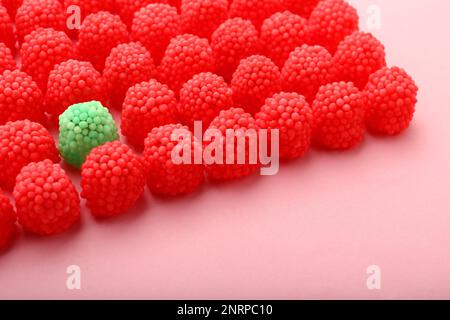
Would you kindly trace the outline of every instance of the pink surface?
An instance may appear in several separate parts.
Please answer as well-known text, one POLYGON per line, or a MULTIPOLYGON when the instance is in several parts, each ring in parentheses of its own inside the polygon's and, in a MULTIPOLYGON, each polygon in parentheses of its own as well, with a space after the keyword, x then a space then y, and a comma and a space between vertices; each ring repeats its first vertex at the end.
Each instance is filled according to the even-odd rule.
POLYGON ((98 223, 84 208, 82 224, 67 234, 45 239, 29 236, 22 236, 10 251, 0 257, 0 298, 246 298, 450 298, 450 124, 450 61, 450 2, 441 0, 379 1, 353 0, 362 18, 361 28, 366 29, 366 10, 369 4, 379 4, 382 16, 381 29, 373 32, 386 45, 389 64, 404 67, 416 80, 420 88, 418 109, 413 126, 406 134, 393 139, 368 137, 361 148, 347 153, 312 152, 305 159, 284 165, 278 175, 271 177, 256 177, 235 183, 218 186, 206 185, 200 193, 171 201, 151 197, 148 192, 133 213, 115 220, 98 223), (82 290, 67 290, 66 285, 66 268, 70 265, 80 265, 82 290), (381 267, 381 290, 368 290, 366 269, 370 264, 381 267))

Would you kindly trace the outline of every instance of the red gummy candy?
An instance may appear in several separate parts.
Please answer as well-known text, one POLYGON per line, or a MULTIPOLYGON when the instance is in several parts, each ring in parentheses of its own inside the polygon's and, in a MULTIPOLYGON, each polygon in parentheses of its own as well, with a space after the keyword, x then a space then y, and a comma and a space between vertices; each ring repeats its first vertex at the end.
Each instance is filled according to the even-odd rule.
POLYGON ((233 91, 233 95, 235 104, 251 113, 257 112, 264 103, 265 99, 280 91, 282 87, 281 76, 280 70, 272 60, 264 56, 258 55, 254 55, 242 60, 233 75, 230 85, 233 91))
POLYGON ((230 6, 230 17, 239 17, 251 20, 252 22, 258 30, 265 19, 269 17, 273 14, 283 9, 283 0, 233 0, 230 6))
POLYGON ((150 54, 144 46, 138 42, 133 42, 125 44, 121 44, 111 50, 110 54, 106 60, 103 75, 107 86, 108 94, 111 100, 113 106, 121 108, 126 93, 129 88, 135 84, 152 78, 156 73, 156 68, 150 54))
MULTIPOLYGON (((194 156, 195 152, 201 152, 201 144, 193 135, 186 126, 178 124, 171 124, 155 128, 150 132, 145 140, 145 147, 143 157, 147 172, 147 183, 152 193, 162 196, 176 196, 191 193, 198 189, 204 181, 204 174, 202 165, 194 163, 194 156), (191 149, 190 163, 183 163, 179 164, 174 161, 172 153, 176 146, 180 150, 191 149), (177 135, 179 134, 184 136, 182 142, 172 140, 172 135, 177 135)), ((180 152, 176 151, 177 155, 180 152)))
POLYGON ((14 20, 16 16, 17 10, 22 4, 23 2, 23 0, 0 0, 1 3, 7 10, 11 19, 14 20))
POLYGON ((231 108, 226 110, 222 110, 216 118, 211 123, 208 129, 217 130, 221 135, 215 138, 214 134, 212 143, 204 141, 204 150, 205 154, 209 154, 208 150, 210 145, 223 145, 223 158, 218 160, 222 162, 206 163, 205 167, 209 179, 216 181, 225 181, 238 179, 252 174, 260 167, 257 153, 254 164, 252 163, 250 153, 252 151, 250 147, 250 141, 245 135, 251 136, 249 130, 253 130, 257 137, 258 134, 258 127, 256 121, 251 114, 247 113, 241 108, 231 108), (227 130, 233 130, 235 136, 239 139, 245 139, 245 146, 243 149, 239 148, 237 139, 227 140, 227 130), (227 161, 227 149, 232 150, 233 154, 233 162, 227 161), (238 162, 240 158, 244 160, 243 163, 238 162))
POLYGON ((367 83, 369 76, 376 71, 386 66, 385 53, 384 47, 374 36, 369 33, 361 32, 357 31, 351 35, 346 37, 339 45, 334 57, 334 64, 336 65, 338 74, 341 80, 347 81, 351 81, 362 90, 367 83))
POLYGON ((177 100, 174 92, 166 85, 164 85, 153 79, 149 81, 137 84, 128 90, 123 104, 121 118, 121 130, 123 135, 127 137, 129 143, 139 148, 143 146, 144 140, 149 132, 154 128, 167 124, 174 123, 177 121, 177 100))
POLYGON ((68 176, 59 164, 54 164, 49 160, 45 160, 40 162, 32 162, 23 168, 17 178, 13 194, 16 204, 18 219, 25 231, 45 236, 57 234, 64 232, 80 219, 80 200, 77 192, 73 184, 68 176))
POLYGON ((365 101, 363 93, 351 82, 336 82, 325 85, 320 88, 312 105, 314 120, 314 140, 322 147, 333 150, 338 149, 349 149, 354 147, 360 143, 363 139, 365 130, 364 123, 365 101))
POLYGON ((8 47, 3 43, 0 42, 0 75, 6 70, 13 70, 17 69, 16 62, 9 47, 8 47))
POLYGON ((182 85, 196 74, 202 72, 214 71, 215 67, 215 63, 212 50, 207 40, 194 35, 184 34, 176 37, 171 40, 168 46, 159 68, 159 76, 162 82, 168 84, 177 95, 182 85))
POLYGON ((313 43, 324 47, 333 54, 335 51, 339 43, 347 36, 358 30, 359 18, 356 9, 349 4, 344 0, 328 0, 319 2, 311 14, 309 21, 311 35, 313 43))
POLYGON ((145 185, 145 173, 144 166, 140 158, 126 145, 118 141, 113 141, 93 149, 87 157, 81 169, 82 178, 81 183, 82 191, 81 196, 86 199, 88 208, 95 217, 102 218, 108 218, 128 211, 135 203, 143 193, 145 185))
POLYGON ((103 70, 105 61, 113 48, 122 43, 128 42, 129 38, 127 27, 121 20, 119 16, 105 11, 102 11, 88 15, 84 20, 79 31, 77 50, 78 54, 82 60, 90 61, 99 72, 103 70))
POLYGON ((45 159, 49 159, 56 163, 60 161, 59 153, 56 147, 55 142, 49 132, 41 124, 32 122, 27 119, 22 121, 9 122, 4 125, 0 126, 0 184, 8 190, 12 190, 17 175, 23 167, 32 162, 40 161, 45 159))
POLYGON ((282 68, 290 53, 296 48, 308 42, 309 40, 308 22, 305 18, 287 11, 285 11, 276 13, 269 18, 265 20, 261 28, 261 39, 265 54, 269 57, 281 68, 282 68))
POLYGON ((0 1, 0 43, 4 43, 7 47, 11 49, 12 52, 15 52, 15 41, 16 43, 15 35, 13 29, 13 25, 11 20, 5 7, 2 6, 0 1))
POLYGON ((329 52, 324 48, 320 46, 312 46, 304 45, 297 48, 291 53, 282 70, 281 73, 283 84, 283 89, 289 92, 296 92, 304 95, 308 102, 312 102, 320 86, 334 81, 336 74, 336 69, 333 63, 333 58, 329 52))
POLYGON ((166 4, 151 4, 136 12, 131 29, 133 40, 141 42, 151 53, 154 59, 156 64, 159 64, 169 43, 172 38, 179 34, 181 29, 179 16, 175 8, 166 4))
POLYGON ((40 28, 25 37, 25 40, 21 48, 22 64, 22 69, 34 79, 44 93, 46 92, 48 78, 49 74, 55 65, 73 58, 75 54, 74 48, 71 40, 64 32, 55 30, 50 28, 40 28))
POLYGON ((302 16, 306 18, 309 18, 312 12, 319 2, 324 0, 283 0, 285 8, 294 13, 302 16))
POLYGON ((206 129, 214 118, 218 115, 221 110, 228 109, 233 106, 233 92, 223 78, 212 73, 201 73, 194 76, 192 79, 185 83, 180 91, 180 102, 178 105, 178 113, 182 121, 191 128, 193 128, 194 121, 202 121, 203 128, 206 129))
POLYGON ((45 98, 45 111, 56 118, 66 110, 70 106, 74 104, 95 100, 106 104, 106 86, 102 76, 93 66, 89 61, 68 60, 55 66, 53 70, 50 72, 47 86, 47 90, 45 98))
POLYGON ((216 30, 219 25, 227 19, 228 15, 228 0, 183 0, 181 6, 181 12, 180 16, 181 20, 181 24, 183 28, 183 32, 197 35, 203 38, 210 38, 211 34, 216 30))
POLYGON ((403 69, 396 67, 390 68, 383 68, 371 75, 365 89, 365 93, 367 100, 367 108, 366 121, 369 128, 373 131, 384 134, 391 135, 399 134, 408 128, 413 118, 417 101, 417 96, 418 88, 414 81, 403 69))
POLYGON ((11 71, 7 70, 0 75, 0 125, 2 125, 9 121, 23 120, 27 119, 40 122, 44 119, 44 115, 43 96, 41 91, 37 85, 29 75, 22 71, 18 70, 11 71))
POLYGON ((15 19, 17 32, 20 42, 24 41, 25 36, 29 34, 33 31, 39 28, 51 28, 60 31, 66 30, 66 26, 65 15, 62 4, 57 0, 24 0, 22 5, 19 8, 15 19))
POLYGON ((167 4, 169 0, 115 0, 117 10, 122 20, 127 26, 131 26, 133 22, 134 14, 144 7, 150 4, 156 3, 160 3, 167 4))
POLYGON ((260 42, 258 32, 253 24, 249 20, 245 20, 241 18, 232 18, 221 24, 211 36, 211 45, 214 55, 218 74, 222 75, 227 81, 230 81, 233 74, 241 60, 250 56, 256 54, 260 51, 260 42))
POLYGON ((296 93, 290 93, 282 92, 267 99, 260 112, 255 115, 256 122, 260 129, 268 129, 269 133, 271 129, 279 129, 279 153, 280 159, 287 160, 298 158, 302 156, 309 150, 311 142, 313 119, 312 111, 308 103, 303 96, 296 93))

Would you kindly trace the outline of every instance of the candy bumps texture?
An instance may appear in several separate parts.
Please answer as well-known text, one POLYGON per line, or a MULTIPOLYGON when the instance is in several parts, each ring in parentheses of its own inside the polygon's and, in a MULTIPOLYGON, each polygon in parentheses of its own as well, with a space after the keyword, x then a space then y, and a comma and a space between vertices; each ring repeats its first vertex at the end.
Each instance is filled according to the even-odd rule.
POLYGON ((147 174, 147 183, 152 193, 161 196, 176 196, 191 193, 198 189, 204 183, 204 173, 202 164, 194 164, 194 154, 201 151, 201 143, 193 136, 188 127, 177 124, 169 124, 167 125, 155 128, 150 132, 145 140, 145 146, 143 156, 147 174), (187 159, 189 163, 174 161, 173 153, 180 155, 182 161, 182 151, 187 149, 191 151, 187 159), (181 141, 176 138, 180 137, 181 141))
POLYGON ((11 20, 5 7, 3 7, 0 1, 0 43, 4 43, 6 46, 10 48, 12 52, 15 52, 15 43, 16 41, 14 32, 13 28, 13 24, 11 20))
POLYGON ((11 50, 4 43, 0 42, 0 74, 1 74, 6 70, 13 70, 17 69, 16 62, 11 50))
POLYGON ((181 4, 181 12, 180 16, 183 33, 188 33, 197 35, 203 38, 210 38, 211 34, 216 30, 218 26, 228 18, 228 0, 183 0, 181 4))
POLYGON ((358 30, 359 18, 356 9, 349 4, 344 0, 329 0, 319 2, 312 12, 309 21, 310 30, 313 44, 317 44, 327 48, 333 55, 339 43, 347 36, 358 30))
POLYGON ((91 151, 83 165, 81 171, 82 178, 81 183, 82 191, 81 196, 87 200, 87 206, 95 217, 102 218, 108 218, 128 211, 135 203, 143 193, 145 185, 145 172, 143 163, 139 157, 126 145, 118 141, 114 141, 95 148, 91 151))
POLYGON ((22 59, 22 69, 34 79, 44 93, 45 93, 49 74, 55 65, 64 61, 74 58, 75 52, 71 39, 63 32, 48 28, 40 28, 26 36, 20 51, 22 59))
POLYGON ((129 143, 138 148, 142 148, 147 135, 153 128, 177 122, 177 108, 178 102, 175 94, 168 86, 161 83, 154 79, 137 84, 130 88, 127 92, 123 105, 121 116, 121 129, 122 133, 127 139, 129 143))
POLYGON ((281 159, 288 160, 298 158, 302 156, 309 150, 311 142, 313 122, 313 116, 312 111, 308 103, 304 97, 296 93, 281 92, 267 99, 260 111, 255 116, 256 121, 259 128, 270 130, 275 129, 279 131, 279 155, 281 159))
POLYGON ((252 151, 250 144, 250 136, 254 137, 258 135, 258 125, 252 115, 241 108, 231 108, 226 110, 222 110, 219 114, 211 123, 208 129, 215 131, 210 133, 212 142, 204 138, 204 154, 214 156, 210 159, 205 159, 205 167, 208 178, 214 181, 226 181, 239 179, 252 174, 259 168, 259 162, 258 155, 253 152, 253 161, 250 154, 252 151), (231 130, 234 134, 235 138, 227 139, 227 130, 231 130), (227 161, 227 150, 231 150, 232 161, 227 161), (216 146, 222 150, 221 155, 215 151, 216 146), (245 142, 239 147, 238 143, 238 139, 245 142))
POLYGON ((388 67, 379 70, 371 75, 364 91, 367 99, 367 110, 366 121, 369 128, 375 132, 390 135, 399 134, 408 128, 413 118, 417 98, 418 88, 411 76, 406 73, 406 71, 398 67, 386 68, 388 67))
POLYGON ((307 19, 287 11, 286 11, 276 13, 264 21, 261 28, 261 39, 265 54, 269 57, 281 68, 284 64, 290 53, 296 48, 308 42, 310 37, 308 23, 307 19))
POLYGON ((164 54, 170 40, 181 33, 181 28, 180 19, 176 8, 166 4, 150 4, 135 13, 135 17, 132 24, 131 33, 133 40, 141 42, 150 52, 156 64, 159 64, 164 54))
POLYGON ((18 9, 15 20, 17 33, 19 38, 19 41, 22 42, 26 35, 39 28, 50 28, 61 31, 65 31, 66 27, 65 14, 61 2, 57 0, 24 0, 22 5, 18 9))
POLYGON ((308 102, 312 102, 320 86, 334 81, 336 77, 336 67, 335 67, 332 55, 324 48, 320 46, 315 46, 303 45, 290 53, 289 57, 283 67, 281 73, 283 84, 283 89, 289 92, 296 92, 305 96, 308 102))
POLYGON ((192 129, 194 126, 194 121, 201 121, 204 129, 208 127, 211 121, 218 115, 221 110, 228 109, 233 106, 233 93, 231 89, 223 78, 212 73, 201 73, 194 76, 192 79, 185 83, 180 91, 180 100, 178 106, 178 114, 182 121, 192 129))
POLYGON ((90 62, 71 59, 56 65, 50 73, 47 85, 47 90, 45 98, 45 110, 56 119, 62 113, 71 105, 78 103, 95 100, 107 103, 106 85, 104 79, 100 73, 96 70, 90 62))
POLYGON ((283 9, 283 0, 233 0, 230 6, 229 12, 231 18, 238 17, 250 20, 258 30, 259 30, 264 20, 269 17, 273 14, 283 9))
POLYGON ((281 74, 277 65, 270 58, 260 55, 254 55, 242 60, 233 75, 230 85, 233 91, 233 96, 235 104, 243 108, 251 113, 256 113, 263 104, 266 98, 280 91, 282 87, 281 74))
POLYGON ((259 34, 255 27, 250 20, 246 20, 241 18, 233 18, 227 20, 216 29, 212 35, 211 40, 211 45, 215 60, 217 73, 222 76, 228 81, 230 81, 233 74, 242 59, 246 58, 259 52, 261 48, 259 34))
POLYGON ((127 91, 130 87, 137 83, 148 80, 156 75, 156 68, 150 53, 148 51, 140 42, 132 42, 131 43, 121 44, 111 50, 110 54, 106 60, 103 75, 107 86, 108 96, 110 97, 112 105, 120 109, 127 91))
POLYGON ((68 108, 59 118, 59 149, 64 160, 76 168, 80 168, 86 157, 93 148, 101 145, 107 142, 113 141, 119 138, 115 122, 108 110, 95 100, 87 103, 75 104, 68 108))
POLYGON ((365 98, 363 93, 351 82, 336 82, 325 85, 320 88, 312 105, 314 121, 314 139, 317 144, 325 149, 336 150, 341 150, 350 149, 361 143, 363 139, 365 130, 364 120, 365 108, 365 98))
POLYGON ((159 67, 159 77, 162 82, 169 85, 169 86, 177 95, 182 85, 196 74, 202 72, 214 71, 215 67, 215 62, 212 50, 207 39, 200 38, 194 35, 186 34, 175 37, 171 40, 159 67))
POLYGON ((119 44, 128 42, 129 38, 127 27, 121 20, 119 16, 105 11, 101 11, 99 12, 88 15, 84 20, 79 31, 77 47, 77 53, 80 59, 90 61, 98 71, 103 71, 105 61, 111 50, 119 44))
POLYGON ((48 130, 38 123, 27 120, 22 121, 9 122, 4 125, 0 126, 0 185, 7 190, 12 190, 17 175, 24 166, 31 162, 37 162, 45 159, 49 159, 56 163, 60 161, 60 157, 54 140, 48 130))
POLYGON ((39 122, 44 120, 44 115, 43 96, 41 91, 38 86, 29 75, 22 71, 18 70, 8 70, 0 74, 0 125, 10 121, 29 119, 30 120, 39 122))
POLYGON ((25 231, 44 236, 48 236, 58 234, 67 230, 80 219, 80 199, 75 187, 66 173, 59 164, 55 164, 48 160, 31 163, 23 168, 16 179, 16 184, 13 193, 16 205, 18 219, 25 231))

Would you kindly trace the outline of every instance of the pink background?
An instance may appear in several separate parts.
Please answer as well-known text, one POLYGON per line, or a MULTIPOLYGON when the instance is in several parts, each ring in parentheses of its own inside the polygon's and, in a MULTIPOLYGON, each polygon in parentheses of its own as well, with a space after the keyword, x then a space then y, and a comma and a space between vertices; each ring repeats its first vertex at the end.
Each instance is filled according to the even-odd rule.
POLYGON ((111 221, 97 223, 84 208, 82 224, 64 235, 45 239, 27 235, 20 237, 12 249, 0 257, 0 298, 184 298, 290 298, 450 298, 450 105, 450 2, 441 0, 378 1, 352 0, 361 15, 361 27, 365 30, 368 4, 379 4, 382 15, 381 30, 373 31, 386 46, 389 64, 403 66, 415 78, 420 88, 418 109, 413 126, 406 134, 393 139, 368 137, 361 148, 347 153, 330 153, 314 151, 302 160, 284 165, 278 175, 271 177, 255 177, 235 183, 218 186, 206 185, 200 193, 182 199, 168 200, 152 198, 148 191, 132 213, 111 221), (82 290, 66 290, 66 267, 73 264, 80 265, 82 272, 82 290), (382 274, 382 290, 369 291, 366 286, 366 268, 373 264, 380 266, 382 274))

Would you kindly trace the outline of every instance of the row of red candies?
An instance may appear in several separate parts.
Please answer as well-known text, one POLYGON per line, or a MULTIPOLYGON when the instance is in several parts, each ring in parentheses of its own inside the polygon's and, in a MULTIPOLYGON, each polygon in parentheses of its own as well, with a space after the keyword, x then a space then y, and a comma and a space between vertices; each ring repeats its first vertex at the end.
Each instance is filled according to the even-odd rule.
MULTIPOLYGON (((357 89, 350 84, 346 83, 335 83, 327 86, 323 89, 326 93, 326 99, 330 99, 333 100, 335 96, 332 95, 334 94, 338 96, 335 100, 337 106, 343 108, 342 110, 332 110, 333 103, 330 104, 330 109, 332 114, 336 111, 336 117, 338 118, 330 122, 332 130, 337 128, 336 124, 336 121, 343 117, 338 115, 343 113, 344 117, 344 123, 338 126, 339 129, 348 121, 347 117, 351 120, 349 121, 353 126, 352 115, 353 113, 358 114, 358 112, 354 112, 357 108, 358 104, 360 107, 362 99, 358 98, 357 89), (346 110, 346 108, 350 108, 350 110, 346 110), (331 93, 331 98, 330 95, 330 91, 331 93), (354 111, 352 107, 355 109, 354 111)), ((291 105, 288 102, 288 109, 293 106, 299 105, 299 108, 305 105, 305 100, 298 96, 294 96, 287 94, 281 94, 273 98, 272 102, 268 102, 270 109, 270 104, 272 103, 276 110, 280 110, 280 106, 282 106, 285 101, 296 101, 298 102, 291 105)), ((395 68, 393 69, 386 69, 382 70, 383 72, 379 74, 377 79, 383 76, 387 73, 391 73, 390 84, 395 86, 395 84, 402 86, 404 86, 405 82, 405 78, 400 70, 395 68)), ((251 115, 244 115, 242 110, 235 110, 227 112, 229 117, 234 118, 236 114, 239 114, 239 118, 246 118, 251 119, 251 115)), ((261 65, 260 63, 262 59, 263 63, 268 60, 263 57, 254 57, 248 60, 252 60, 256 61, 256 66, 264 66, 264 63, 261 65)), ((350 129, 346 131, 352 132, 356 132, 355 136, 359 138, 360 134, 357 130, 350 129)), ((335 140, 335 136, 339 136, 339 132, 334 132, 331 136, 332 140, 335 140)), ((408 90, 413 89, 413 86, 406 86, 406 91, 408 94, 408 90)), ((298 112, 295 109, 293 113, 296 120, 297 118, 298 112)), ((328 138, 330 135, 330 131, 323 136, 328 138)), ((411 85, 410 81, 406 78, 406 84, 411 85)), ((330 112, 327 112, 325 118, 329 118, 330 112)), ((396 94, 400 91, 396 92, 391 90, 391 94, 396 94)), ((348 132, 343 132, 345 138, 348 132)), ((319 94, 317 100, 320 100, 320 95, 319 94)), ((264 106, 262 111, 268 106, 264 106)), ((410 93, 408 97, 410 97, 412 92, 409 92, 410 93)), ((327 126, 323 126, 326 128, 325 133, 327 130, 327 126)), ((388 97, 393 99, 392 95, 388 97)), ((400 97, 402 100, 404 102, 403 97, 400 97)), ((304 131, 302 131, 303 135, 304 137, 304 131)), ((383 83, 384 86, 387 83, 383 83)), ((286 112, 283 113, 283 117, 286 112)), ((321 105, 324 106, 323 102, 321 105)), ((308 47, 303 47, 304 49, 308 47)), ((306 110, 306 108, 301 108, 306 110)), ((224 114, 227 114, 225 111, 224 114)), ((399 101, 397 98, 397 102, 399 101)), ((358 116, 357 118, 362 116, 358 116)))

